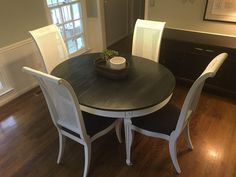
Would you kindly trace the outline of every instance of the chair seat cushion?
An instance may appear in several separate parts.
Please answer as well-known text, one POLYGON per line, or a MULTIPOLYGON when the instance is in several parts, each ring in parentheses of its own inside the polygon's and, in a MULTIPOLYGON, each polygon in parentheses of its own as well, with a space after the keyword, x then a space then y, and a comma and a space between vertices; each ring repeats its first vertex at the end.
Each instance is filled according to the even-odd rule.
POLYGON ((132 124, 135 126, 148 131, 170 135, 173 130, 175 130, 178 120, 180 113, 180 109, 175 106, 171 104, 168 104, 161 109, 151 114, 145 116, 134 118, 132 120, 132 124))
POLYGON ((84 121, 87 133, 90 137, 94 136, 96 134, 101 131, 105 129, 117 120, 114 118, 110 118, 99 116, 95 116, 97 115, 90 114, 86 112, 82 112, 84 119, 84 121))
MULTIPOLYGON (((86 130, 88 135, 91 137, 103 130, 107 128, 109 126, 117 120, 113 118, 101 117, 103 116, 98 116, 91 114, 82 111, 83 116, 86 130)), ((60 126, 62 130, 66 131, 66 132, 71 134, 79 138, 80 138, 80 135, 77 133, 63 126, 60 126)))

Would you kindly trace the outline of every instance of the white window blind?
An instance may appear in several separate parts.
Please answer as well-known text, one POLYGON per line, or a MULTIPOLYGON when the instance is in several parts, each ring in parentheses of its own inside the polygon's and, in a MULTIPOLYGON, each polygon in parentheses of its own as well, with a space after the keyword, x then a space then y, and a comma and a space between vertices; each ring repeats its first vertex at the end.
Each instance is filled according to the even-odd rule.
POLYGON ((69 53, 71 54, 80 51, 84 50, 87 48, 86 43, 86 37, 84 28, 85 24, 85 20, 83 16, 83 11, 82 7, 85 8, 82 4, 84 0, 46 0, 50 13, 52 21, 52 22, 58 26, 61 32, 63 38, 65 42, 69 53))

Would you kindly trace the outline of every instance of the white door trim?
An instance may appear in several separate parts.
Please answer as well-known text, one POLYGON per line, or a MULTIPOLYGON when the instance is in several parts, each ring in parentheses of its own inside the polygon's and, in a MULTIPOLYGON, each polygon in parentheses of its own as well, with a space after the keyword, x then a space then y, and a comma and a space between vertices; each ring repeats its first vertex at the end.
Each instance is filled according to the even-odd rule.
POLYGON ((145 0, 145 4, 144 17, 145 20, 148 20, 149 6, 149 0, 145 0))
POLYGON ((106 40, 106 36, 105 21, 105 13, 104 4, 104 0, 97 0, 97 4, 98 8, 97 6, 98 14, 98 18, 100 26, 100 27, 102 34, 102 43, 103 47, 101 48, 105 49, 107 47, 106 40))

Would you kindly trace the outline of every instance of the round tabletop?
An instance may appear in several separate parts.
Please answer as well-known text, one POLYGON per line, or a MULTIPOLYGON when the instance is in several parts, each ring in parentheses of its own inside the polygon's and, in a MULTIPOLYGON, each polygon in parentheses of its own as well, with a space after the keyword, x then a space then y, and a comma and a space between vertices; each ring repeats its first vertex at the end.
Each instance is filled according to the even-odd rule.
POLYGON ((51 74, 66 80, 71 84, 78 98, 80 105, 104 111, 129 111, 140 110, 152 107, 164 101, 171 96, 175 86, 175 79, 172 73, 162 65, 153 61, 135 56, 123 56, 129 61, 129 72, 128 77, 122 80, 113 80, 100 75, 96 71, 94 63, 95 59, 100 57, 100 53, 91 53, 89 54, 81 55, 67 60, 55 67, 51 74))

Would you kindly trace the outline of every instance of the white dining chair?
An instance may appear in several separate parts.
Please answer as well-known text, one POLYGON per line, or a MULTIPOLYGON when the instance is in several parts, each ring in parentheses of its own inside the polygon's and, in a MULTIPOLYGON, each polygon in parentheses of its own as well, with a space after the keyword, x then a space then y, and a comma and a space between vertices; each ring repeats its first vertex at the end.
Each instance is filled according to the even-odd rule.
POLYGON ((164 22, 145 20, 138 19, 136 22, 133 36, 132 49, 132 55, 141 57, 152 60, 156 62, 158 62, 159 61, 159 57, 161 41, 164 28, 165 24, 165 22, 164 22))
MULTIPOLYGON (((117 124, 119 120, 117 119, 103 117, 94 115, 81 111, 79 102, 76 96, 72 87, 66 80, 59 78, 53 76, 33 69, 28 67, 23 67, 23 71, 33 76, 38 82, 41 88, 47 103, 50 113, 53 122, 58 132, 59 136, 59 151, 57 161, 57 163, 60 163, 62 158, 64 148, 65 138, 67 137, 83 145, 85 158, 83 177, 86 177, 88 174, 90 164, 91 154, 91 143, 98 138, 104 135, 114 128, 117 124)), ((120 129, 116 131, 118 140, 121 140, 120 129)))
POLYGON ((53 24, 52 24, 29 32, 34 40, 37 46, 43 60, 44 65, 46 70, 46 72, 50 74, 53 69, 59 64, 69 58, 69 55, 63 39, 59 30, 57 26, 53 24))
POLYGON ((133 139, 133 132, 135 131, 147 136, 159 138, 169 141, 169 150, 172 161, 177 172, 181 174, 181 170, 177 158, 176 147, 176 143, 178 138, 183 131, 184 133, 186 142, 189 148, 193 150, 193 146, 190 138, 189 127, 189 123, 191 119, 191 116, 196 109, 200 96, 202 89, 207 78, 214 77, 216 73, 228 55, 227 53, 222 53, 215 57, 209 64, 203 72, 192 85, 185 99, 181 110, 175 106, 171 104, 166 105, 160 110, 149 115, 144 116, 131 119, 131 121, 128 130, 128 142, 126 142, 128 147, 128 155, 127 160, 131 165, 130 156, 131 147, 133 139))

